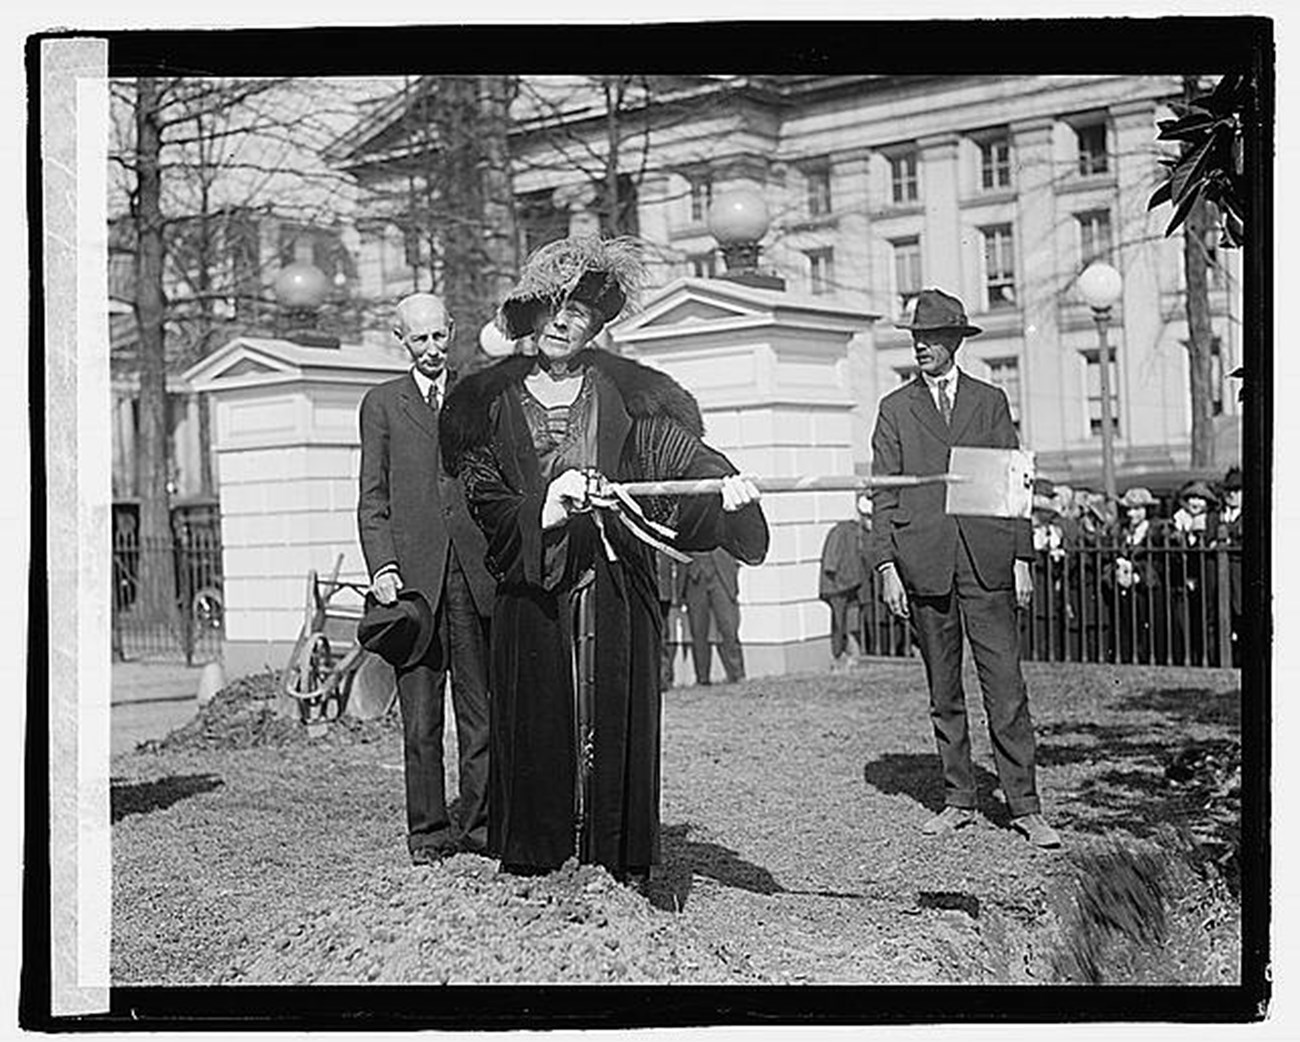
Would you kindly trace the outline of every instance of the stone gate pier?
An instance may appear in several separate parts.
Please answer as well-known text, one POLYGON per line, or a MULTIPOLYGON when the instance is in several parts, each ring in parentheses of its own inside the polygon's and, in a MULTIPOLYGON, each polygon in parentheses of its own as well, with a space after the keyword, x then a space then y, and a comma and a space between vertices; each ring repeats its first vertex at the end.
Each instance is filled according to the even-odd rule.
MULTIPOLYGON (((870 328, 876 316, 814 297, 743 285, 729 280, 684 278, 660 289, 638 314, 613 328, 612 337, 626 355, 666 371, 698 397, 706 427, 706 439, 747 473, 775 477, 852 474, 851 413, 855 404, 849 385, 848 352, 850 338, 870 328)), ((823 668, 829 661, 829 611, 817 597, 820 550, 833 522, 854 516, 852 492, 773 493, 762 501, 773 539, 766 563, 740 572, 741 633, 749 676, 762 676, 823 668)), ((679 658, 676 673, 680 681, 693 681, 693 671, 679 658)))

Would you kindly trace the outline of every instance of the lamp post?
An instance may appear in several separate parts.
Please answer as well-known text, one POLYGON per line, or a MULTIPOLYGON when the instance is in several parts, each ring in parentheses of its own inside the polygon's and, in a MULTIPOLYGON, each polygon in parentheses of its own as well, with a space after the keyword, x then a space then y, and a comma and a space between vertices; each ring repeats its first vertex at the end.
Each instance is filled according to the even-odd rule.
POLYGON ((1099 368, 1101 403, 1103 487, 1109 506, 1116 501, 1112 404, 1110 385, 1110 367, 1111 353, 1107 333, 1112 307, 1120 298, 1122 291, 1122 277, 1114 267, 1103 262, 1094 262, 1080 275, 1078 283, 1081 294, 1092 310, 1099 337, 1099 368))
POLYGON ((759 288, 781 290, 785 288, 784 281, 774 274, 761 272, 758 267, 759 242, 770 226, 770 219, 767 207, 761 195, 753 190, 741 188, 728 191, 715 196, 709 211, 708 228, 722 250, 726 270, 720 278, 759 288))

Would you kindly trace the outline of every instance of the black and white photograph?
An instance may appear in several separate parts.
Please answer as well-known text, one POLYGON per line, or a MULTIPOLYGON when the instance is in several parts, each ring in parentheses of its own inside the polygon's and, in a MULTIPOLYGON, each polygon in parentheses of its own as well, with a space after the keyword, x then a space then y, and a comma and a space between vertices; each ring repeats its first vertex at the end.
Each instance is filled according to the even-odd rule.
POLYGON ((539 1029, 1089 1022, 1260 1022, 1271 1005, 1272 771, 1272 669, 1274 24, 1265 16, 1153 19, 478 25, 45 32, 28 38, 33 504, 20 1021, 37 1030, 309 1028, 539 1029))

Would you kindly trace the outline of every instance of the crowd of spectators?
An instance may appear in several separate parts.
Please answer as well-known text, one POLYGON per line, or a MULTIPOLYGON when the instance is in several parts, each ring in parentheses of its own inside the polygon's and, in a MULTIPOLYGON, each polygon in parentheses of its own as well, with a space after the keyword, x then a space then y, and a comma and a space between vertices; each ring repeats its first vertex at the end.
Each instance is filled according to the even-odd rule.
MULTIPOLYGON (((1096 490, 1036 479, 1033 491, 1034 599, 1021 620, 1025 656, 1042 661, 1095 661, 1226 666, 1240 664, 1242 507, 1241 469, 1232 466, 1218 482, 1193 479, 1162 498, 1143 485, 1130 486, 1114 501, 1096 490), (1221 608, 1220 585, 1227 574, 1226 616, 1221 608), (1221 629, 1226 628, 1230 661, 1223 655, 1221 629)), ((907 627, 892 619, 881 603, 870 560, 871 499, 863 495, 858 499, 856 517, 833 526, 823 546, 819 594, 831 610, 833 668, 846 669, 857 655, 907 655, 907 627)))

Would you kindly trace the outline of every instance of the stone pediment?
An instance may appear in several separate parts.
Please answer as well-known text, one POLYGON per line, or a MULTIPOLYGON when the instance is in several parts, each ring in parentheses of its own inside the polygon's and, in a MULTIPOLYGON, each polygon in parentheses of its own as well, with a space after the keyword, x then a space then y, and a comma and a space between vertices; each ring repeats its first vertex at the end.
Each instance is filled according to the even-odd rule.
POLYGON ((850 333, 868 328, 878 316, 819 297, 743 285, 720 278, 706 279, 688 277, 679 279, 656 291, 639 312, 618 323, 610 332, 617 342, 633 342, 643 339, 655 339, 678 330, 684 333, 698 326, 735 330, 767 326, 798 326, 803 328, 850 333))
POLYGON ((278 338, 238 337, 185 371, 184 379, 197 390, 216 390, 253 384, 279 382, 329 373, 349 379, 367 379, 366 374, 392 375, 410 366, 409 360, 393 352, 362 345, 345 345, 329 349, 309 346, 278 338))

